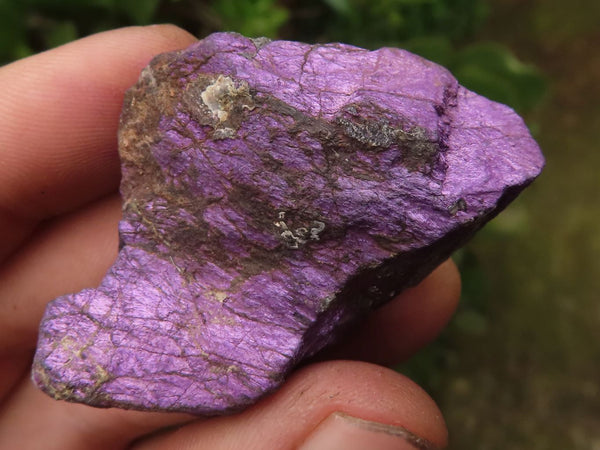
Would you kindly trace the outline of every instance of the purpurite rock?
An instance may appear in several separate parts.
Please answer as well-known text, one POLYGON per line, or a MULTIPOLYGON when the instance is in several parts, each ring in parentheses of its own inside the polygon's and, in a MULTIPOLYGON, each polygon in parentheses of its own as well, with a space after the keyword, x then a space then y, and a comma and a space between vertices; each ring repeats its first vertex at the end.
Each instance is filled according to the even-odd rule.
POLYGON ((182 51, 157 56, 126 95, 119 134, 124 218, 120 224, 121 249, 117 260, 98 288, 60 297, 48 305, 41 327, 32 375, 38 386, 53 397, 97 406, 217 414, 241 409, 277 387, 296 364, 329 344, 356 319, 418 282, 494 216, 540 173, 544 159, 521 119, 510 109, 462 88, 446 69, 405 51, 387 48, 370 51, 342 44, 310 45, 294 42, 253 40, 234 34, 218 32, 182 51))

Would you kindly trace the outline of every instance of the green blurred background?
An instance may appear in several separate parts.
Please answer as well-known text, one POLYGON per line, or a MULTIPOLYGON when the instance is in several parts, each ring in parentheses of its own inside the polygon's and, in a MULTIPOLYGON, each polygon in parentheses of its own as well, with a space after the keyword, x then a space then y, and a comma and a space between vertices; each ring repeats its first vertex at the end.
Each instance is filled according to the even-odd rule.
POLYGON ((547 156, 547 167, 538 181, 454 257, 462 270, 464 287, 461 305, 450 326, 434 344, 399 368, 426 388, 441 406, 450 428, 451 449, 600 449, 600 149, 597 136, 600 126, 600 4, 597 0, 323 0, 0 0, 0 63, 5 63, 95 32, 126 25, 172 22, 200 37, 217 30, 234 30, 250 36, 266 36, 314 42, 342 41, 370 48, 401 46, 447 66, 464 85, 495 100, 509 104, 523 115, 547 156))

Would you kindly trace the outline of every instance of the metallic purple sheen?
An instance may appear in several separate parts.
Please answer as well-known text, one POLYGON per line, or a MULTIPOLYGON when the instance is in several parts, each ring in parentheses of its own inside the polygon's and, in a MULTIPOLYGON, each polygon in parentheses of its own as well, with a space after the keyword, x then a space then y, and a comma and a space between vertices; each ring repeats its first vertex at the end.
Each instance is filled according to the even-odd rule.
POLYGON ((505 105, 497 104, 463 88, 446 69, 403 50, 387 48, 370 51, 342 44, 311 45, 284 41, 252 40, 233 33, 216 33, 182 51, 157 56, 126 95, 119 133, 124 218, 120 224, 121 249, 118 258, 98 288, 60 297, 49 304, 41 324, 32 377, 39 387, 55 398, 104 407, 175 411, 212 415, 240 410, 277 388, 297 363, 321 350, 366 313, 422 279, 502 209, 539 174, 545 161, 520 117, 505 105))

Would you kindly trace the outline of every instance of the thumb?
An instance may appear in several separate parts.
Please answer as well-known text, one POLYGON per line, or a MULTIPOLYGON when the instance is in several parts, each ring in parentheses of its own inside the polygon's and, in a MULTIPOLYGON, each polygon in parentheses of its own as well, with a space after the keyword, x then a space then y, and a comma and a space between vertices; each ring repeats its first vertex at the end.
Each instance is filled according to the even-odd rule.
POLYGON ((426 450, 446 447, 447 431, 441 413, 431 398, 420 388, 405 377, 389 369, 363 362, 335 361, 316 364, 300 370, 276 393, 241 414, 188 424, 178 429, 140 441, 133 447, 137 450, 249 449, 351 450, 356 449, 417 449, 426 450))

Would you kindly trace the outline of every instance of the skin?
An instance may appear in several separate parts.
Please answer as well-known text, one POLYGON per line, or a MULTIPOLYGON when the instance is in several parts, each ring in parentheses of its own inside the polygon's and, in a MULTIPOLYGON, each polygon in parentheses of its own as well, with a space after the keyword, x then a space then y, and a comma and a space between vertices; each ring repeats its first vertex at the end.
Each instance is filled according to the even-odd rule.
POLYGON ((445 262, 418 286, 405 292, 372 314, 353 336, 293 374, 281 389, 239 415, 202 420, 185 414, 150 413, 96 408, 52 400, 34 387, 29 378, 29 367, 36 342, 37 328, 47 302, 60 295, 97 285, 116 257, 118 243, 117 224, 120 217, 119 170, 116 135, 123 94, 155 54, 188 46, 196 38, 173 26, 159 26, 121 29, 95 35, 0 68, 0 281, 0 448, 80 450, 114 448, 158 449, 295 448, 331 413, 339 411, 367 420, 401 426, 443 448, 447 441, 447 431, 440 411, 423 390, 401 375, 383 366, 403 361, 436 337, 454 312, 460 293, 460 279, 453 262, 445 262))

